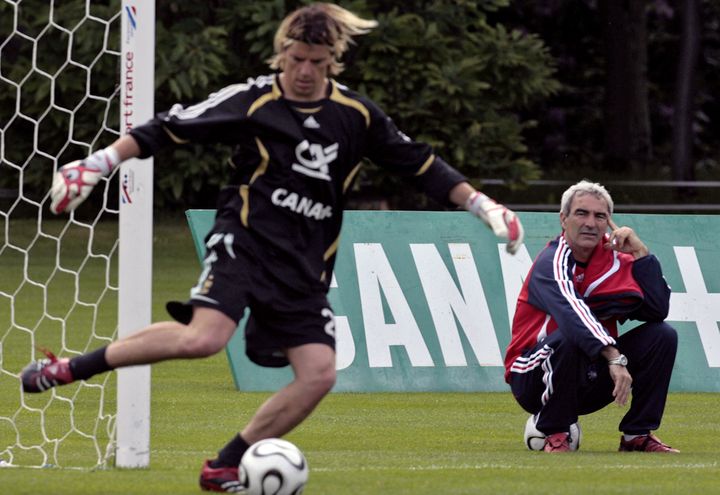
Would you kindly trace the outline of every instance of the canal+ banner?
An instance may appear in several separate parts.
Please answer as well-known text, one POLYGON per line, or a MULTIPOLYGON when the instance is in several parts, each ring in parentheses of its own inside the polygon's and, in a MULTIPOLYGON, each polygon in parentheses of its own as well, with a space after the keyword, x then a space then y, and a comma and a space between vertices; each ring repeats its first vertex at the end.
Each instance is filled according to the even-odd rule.
MULTIPOLYGON (((514 257, 506 253, 504 243, 471 214, 460 212, 346 211, 329 297, 335 316, 338 378, 335 391, 505 391, 503 357, 510 338, 510 325, 519 291, 535 256, 560 230, 558 213, 518 213, 526 230, 525 244, 514 257)), ((669 321, 679 332, 679 348, 670 389, 678 391, 720 391, 720 247, 720 216, 615 214, 616 223, 632 227, 661 261, 664 275, 672 289, 669 321)), ((289 368, 269 369, 256 366, 245 357, 243 332, 238 330, 226 349, 237 389, 245 391, 275 391, 293 378, 289 368)), ((204 237, 213 224, 213 210, 191 210, 186 213, 199 257, 204 256, 204 237)), ((633 328, 638 322, 626 322, 620 332, 633 328)))

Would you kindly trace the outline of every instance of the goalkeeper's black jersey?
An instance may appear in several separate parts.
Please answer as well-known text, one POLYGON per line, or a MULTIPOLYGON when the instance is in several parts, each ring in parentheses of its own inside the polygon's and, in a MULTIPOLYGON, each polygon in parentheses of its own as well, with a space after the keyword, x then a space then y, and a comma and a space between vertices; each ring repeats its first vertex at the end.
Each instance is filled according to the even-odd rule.
POLYGON ((236 145, 231 161, 235 170, 233 182, 219 197, 217 219, 238 219, 252 238, 275 256, 267 264, 269 269, 292 286, 327 290, 339 239, 345 197, 365 158, 390 171, 406 176, 428 195, 443 204, 448 204, 448 192, 465 178, 433 153, 430 146, 412 141, 371 101, 331 80, 327 97, 317 102, 296 102, 285 99, 277 78, 272 74, 227 87, 211 95, 207 100, 192 106, 176 105, 149 122, 130 131, 141 147, 141 157, 149 157, 162 147, 176 143, 222 143, 236 145))

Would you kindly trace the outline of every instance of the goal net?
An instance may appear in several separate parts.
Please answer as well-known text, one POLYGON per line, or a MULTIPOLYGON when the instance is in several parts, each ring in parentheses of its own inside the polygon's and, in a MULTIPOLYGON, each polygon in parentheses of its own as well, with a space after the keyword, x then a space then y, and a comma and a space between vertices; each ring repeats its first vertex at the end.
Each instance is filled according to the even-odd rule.
MULTIPOLYGON (((70 215, 53 216, 49 210, 49 190, 54 172, 62 165, 108 145, 127 130, 127 82, 127 53, 123 39, 135 33, 136 7, 120 0, 0 0, 0 398, 0 466, 13 466, 98 468, 115 464, 124 441, 118 427, 128 421, 121 411, 123 374, 109 373, 40 394, 23 394, 18 380, 20 370, 33 360, 43 358, 42 347, 61 357, 72 357, 107 344, 123 334, 123 279, 131 281, 122 271, 124 244, 142 242, 123 237, 123 207, 133 199, 127 182, 136 180, 132 168, 122 168, 97 186, 89 199, 70 215)), ((147 465, 147 438, 130 441, 131 450, 143 450, 140 460, 118 465, 147 465)), ((150 311, 135 307, 135 312, 146 318, 150 311)), ((136 383, 141 396, 150 385, 136 383)), ((141 423, 149 421, 149 413, 141 412, 141 423)), ((149 382, 149 375, 144 371, 139 379, 149 382)), ((150 398, 141 398, 142 410, 150 398)))

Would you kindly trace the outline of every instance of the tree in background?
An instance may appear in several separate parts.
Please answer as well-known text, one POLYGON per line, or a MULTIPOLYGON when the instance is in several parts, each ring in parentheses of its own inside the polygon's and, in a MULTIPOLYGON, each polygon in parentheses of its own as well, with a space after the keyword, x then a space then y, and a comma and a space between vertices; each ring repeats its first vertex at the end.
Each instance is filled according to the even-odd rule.
POLYGON ((606 177, 688 179, 717 179, 720 175, 720 154, 717 143, 720 132, 720 99, 717 92, 720 74, 720 2, 713 0, 685 0, 674 2, 667 0, 580 0, 574 1, 527 0, 512 2, 511 8, 499 12, 497 20, 509 26, 538 33, 548 46, 557 63, 556 76, 563 88, 537 113, 526 116, 540 122, 538 129, 527 135, 530 154, 541 166, 546 177, 564 178, 571 169, 574 179, 578 173, 591 174, 599 179, 606 177))
POLYGON ((696 107, 695 96, 697 88, 697 70, 700 45, 701 24, 698 0, 685 0, 681 5, 679 14, 681 27, 680 31, 679 50, 677 67, 673 119, 673 128, 672 179, 679 181, 693 180, 695 176, 693 153, 695 134, 693 126, 696 107))
MULTIPOLYGON (((378 102, 406 134, 432 144, 440 154, 476 182, 483 177, 502 177, 516 184, 539 176, 539 166, 529 157, 524 134, 536 124, 528 116, 535 106, 560 88, 553 78, 553 62, 543 42, 535 35, 508 28, 487 18, 508 6, 510 0, 410 0, 406 2, 379 0, 357 0, 337 2, 359 14, 379 20, 379 27, 359 42, 349 55, 348 68, 338 79, 378 102)), ((211 0, 204 2, 169 0, 156 2, 156 110, 165 110, 177 102, 190 103, 204 100, 209 93, 252 76, 271 72, 265 62, 271 54, 272 38, 279 23, 288 11, 310 2, 294 0, 211 0)), ((18 7, 23 31, 47 24, 50 1, 26 0, 18 4, 0 2, 0 36, 3 76, 14 82, 23 81, 21 94, 0 79, 0 127, 16 145, 6 151, 14 161, 32 153, 32 126, 21 119, 6 127, 20 96, 23 113, 39 119, 52 97, 74 109, 73 100, 85 93, 85 85, 115 83, 116 60, 97 65, 89 79, 83 70, 63 69, 63 76, 54 87, 47 76, 32 69, 33 47, 26 39, 12 36, 12 9, 18 7)), ((156 157, 156 202, 169 209, 179 205, 211 207, 218 188, 225 182, 227 170, 221 169, 229 150, 220 146, 211 150, 190 145, 166 151, 156 157)), ((88 149, 68 144, 68 115, 60 112, 43 117, 42 148, 61 151, 62 163, 88 155, 88 149)), ((422 207, 421 199, 396 186, 393 178, 370 174, 359 179, 360 193, 389 195, 395 206, 422 207)), ((45 35, 38 65, 45 73, 54 74, 69 42, 67 33, 52 30, 45 35)), ((36 157, 38 164, 26 169, 25 185, 41 194, 48 189, 53 162, 36 157)), ((102 124, 98 109, 82 108, 75 112, 74 133, 93 135, 102 124)), ((68 0, 55 4, 54 19, 58 24, 72 26, 74 14, 82 16, 86 9, 86 0, 68 0)), ((89 29, 87 33, 75 33, 72 49, 74 58, 97 52, 98 34, 89 29)), ((18 174, 8 174, 1 163, 0 188, 18 188, 18 174)), ((117 12, 120 0, 92 1, 89 8, 117 12)), ((115 136, 109 135, 97 140, 97 147, 106 146, 115 136)), ((112 31, 119 37, 119 18, 112 31)))
MULTIPOLYGON (((413 0, 409 1, 353 0, 339 3, 380 22, 379 28, 361 40, 359 46, 349 53, 348 68, 339 79, 380 102, 408 135, 433 143, 441 154, 472 178, 501 177, 516 183, 539 176, 574 179, 587 174, 602 180, 615 177, 694 179, 719 179, 720 96, 720 2, 713 0, 567 0, 489 0, 482 2, 459 0, 413 0)), ((157 1, 157 109, 169 108, 174 102, 197 102, 221 87, 269 71, 264 61, 270 55, 272 34, 284 13, 308 1, 288 0, 209 0, 205 2, 157 1)), ((12 11, 17 6, 22 31, 34 36, 49 16, 49 0, 24 0, 20 3, 0 1, 0 38, 2 62, 0 84, 0 127, 5 141, 4 158, 15 162, 33 156, 23 175, 32 195, 48 189, 53 162, 32 151, 34 128, 27 119, 10 120, 17 105, 26 116, 43 121, 38 131, 38 148, 67 161, 84 156, 88 150, 68 143, 69 115, 56 110, 44 115, 51 97, 67 109, 79 106, 88 78, 78 66, 57 67, 71 43, 66 34, 55 28, 44 33, 35 56, 31 42, 15 34, 12 11), (54 86, 45 74, 61 73, 54 86), (32 69, 33 56, 42 72, 32 69)), ((157 199, 161 205, 213 206, 208 201, 226 179, 221 164, 228 149, 204 150, 189 146, 166 152, 158 158, 157 199)), ((89 65, 101 27, 87 22, 74 38, 71 49, 79 60, 89 65)), ((97 132, 99 110, 86 100, 75 114, 74 131, 80 140, 97 132)), ((55 1, 54 18, 61 26, 72 27, 85 10, 86 0, 55 1)), ((116 61, 112 57, 95 62, 89 84, 103 85, 113 81, 116 61)), ((365 193, 380 189, 392 195, 395 183, 371 173, 358 181, 365 193)), ((0 161, 0 188, 17 189, 18 171, 0 161)), ((117 12, 120 0, 91 1, 93 12, 117 12)), ((119 21, 110 42, 118 49, 119 21)), ((534 191, 523 191, 522 202, 533 201, 534 191)), ((396 205, 403 206, 403 197, 396 197, 396 205)), ((414 196, 404 202, 413 206, 414 196)))
POLYGON ((602 33, 605 57, 605 75, 603 116, 604 120, 604 153, 603 160, 604 168, 617 171, 631 169, 641 172, 646 170, 652 158, 651 130, 649 112, 647 68, 647 23, 646 0, 608 0, 599 2, 600 18, 603 26, 602 33))
MULTIPOLYGON (((377 35, 368 39, 360 47, 347 77, 350 83, 385 107, 404 131, 415 138, 431 143, 440 154, 471 178, 498 177, 517 183, 539 176, 537 164, 528 159, 523 133, 536 124, 533 120, 521 118, 520 112, 543 100, 559 88, 552 78, 552 62, 544 45, 536 36, 506 29, 502 24, 489 24, 487 15, 506 5, 504 1, 484 2, 480 8, 477 2, 448 1, 444 2, 414 1, 397 6, 397 2, 367 2, 380 24, 377 35)), ((393 179, 383 180, 386 195, 398 190, 393 179)), ((413 206, 414 196, 409 202, 395 201, 397 206, 413 206)))
MULTIPOLYGON (((363 38, 347 58, 347 69, 338 79, 375 100, 387 111, 406 134, 432 144, 438 152, 471 178, 502 177, 516 183, 538 177, 538 167, 528 156, 523 133, 536 123, 530 119, 522 119, 519 114, 559 89, 553 78, 553 63, 542 41, 535 36, 488 23, 487 15, 508 5, 508 0, 491 0, 481 3, 461 0, 396 2, 390 1, 358 0, 339 4, 380 22, 378 28, 363 38)), ((170 98, 191 100, 204 97, 203 90, 236 82, 250 76, 270 72, 265 62, 271 55, 273 34, 279 22, 288 11, 308 2, 274 0, 261 2, 215 0, 209 3, 161 2, 158 15, 164 27, 157 47, 172 46, 177 57, 160 59, 158 66, 161 83, 167 82, 170 91, 159 91, 158 109, 169 106, 170 98), (178 65, 196 68, 195 54, 207 47, 196 38, 211 28, 220 30, 227 43, 216 50, 216 57, 225 61, 224 72, 209 75, 207 81, 185 77, 187 84, 172 82, 179 77, 178 65), (194 38, 178 32, 195 32, 194 38)), ((206 196, 208 173, 214 181, 217 159, 194 154, 200 150, 174 150, 173 163, 183 162, 184 173, 163 178, 173 193, 169 200, 198 193, 198 197, 206 196)), ((401 195, 394 177, 363 173, 358 182, 362 194, 389 196, 394 206, 418 206, 425 196, 401 195)))

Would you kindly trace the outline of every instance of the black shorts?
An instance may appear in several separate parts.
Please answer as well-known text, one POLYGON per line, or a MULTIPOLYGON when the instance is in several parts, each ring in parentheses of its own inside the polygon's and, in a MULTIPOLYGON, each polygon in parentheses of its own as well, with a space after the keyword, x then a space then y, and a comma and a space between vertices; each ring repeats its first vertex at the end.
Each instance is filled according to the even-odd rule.
POLYGON ((279 283, 263 265, 263 260, 258 254, 259 250, 254 248, 252 238, 241 225, 216 227, 206 237, 206 253, 203 263, 203 269, 196 286, 192 288, 189 301, 184 303, 172 301, 167 304, 168 313, 178 321, 186 324, 190 322, 194 306, 217 309, 238 323, 243 317, 247 307, 251 310, 245 329, 246 355, 256 364, 268 367, 281 367, 289 364, 285 354, 285 349, 309 343, 323 343, 335 349, 335 337, 334 316, 324 290, 297 291, 289 284, 279 283))

